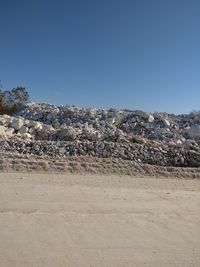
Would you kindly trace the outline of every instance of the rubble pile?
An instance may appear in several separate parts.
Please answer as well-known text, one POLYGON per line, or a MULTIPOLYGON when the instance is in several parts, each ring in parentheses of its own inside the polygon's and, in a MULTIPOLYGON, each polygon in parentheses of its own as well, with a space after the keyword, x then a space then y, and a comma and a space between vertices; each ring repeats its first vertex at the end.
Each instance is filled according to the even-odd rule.
POLYGON ((175 115, 164 113, 147 113, 142 111, 122 110, 111 109, 107 110, 103 109, 90 109, 66 106, 56 106, 48 104, 32 104, 27 105, 23 110, 12 116, 4 115, 0 116, 0 151, 5 152, 17 152, 21 154, 29 154, 43 156, 59 157, 72 156, 86 156, 104 158, 110 157, 128 160, 132 160, 136 162, 165 166, 200 167, 200 114, 175 115))

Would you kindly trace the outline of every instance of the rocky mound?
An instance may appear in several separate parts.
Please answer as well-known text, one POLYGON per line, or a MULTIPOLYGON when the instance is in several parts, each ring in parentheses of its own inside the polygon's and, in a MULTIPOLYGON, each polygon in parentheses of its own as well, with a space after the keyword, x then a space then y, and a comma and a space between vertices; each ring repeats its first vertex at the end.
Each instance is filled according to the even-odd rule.
POLYGON ((56 157, 83 156, 102 158, 115 158, 154 165, 188 167, 200 167, 200 114, 176 115, 164 113, 147 113, 142 111, 122 110, 87 109, 75 107, 56 106, 47 104, 29 104, 22 110, 12 116, 4 115, 0 116, 0 152, 9 152, 21 154, 56 157))

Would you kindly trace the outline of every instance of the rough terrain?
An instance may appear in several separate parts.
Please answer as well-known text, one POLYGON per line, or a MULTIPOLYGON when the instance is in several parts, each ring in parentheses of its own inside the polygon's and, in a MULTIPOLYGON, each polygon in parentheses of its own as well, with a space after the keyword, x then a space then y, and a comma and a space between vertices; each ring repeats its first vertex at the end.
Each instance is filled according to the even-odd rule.
POLYGON ((127 267, 132 266, 165 267, 200 267, 200 262, 200 122, 200 112, 183 115, 176 115, 164 113, 147 113, 142 111, 120 110, 86 109, 75 107, 30 103, 17 113, 11 115, 0 115, 0 267, 52 267, 77 267, 81 266, 96 267, 127 267))
POLYGON ((47 157, 62 159, 68 157, 73 157, 112 158, 130 161, 141 164, 146 164, 169 167, 187 167, 200 168, 200 112, 183 115, 176 115, 164 113, 149 113, 136 110, 119 110, 111 109, 107 110, 101 109, 87 109, 75 107, 61 106, 57 106, 46 104, 38 104, 30 103, 17 113, 11 116, 5 115, 0 116, 0 152, 3 153, 47 157))

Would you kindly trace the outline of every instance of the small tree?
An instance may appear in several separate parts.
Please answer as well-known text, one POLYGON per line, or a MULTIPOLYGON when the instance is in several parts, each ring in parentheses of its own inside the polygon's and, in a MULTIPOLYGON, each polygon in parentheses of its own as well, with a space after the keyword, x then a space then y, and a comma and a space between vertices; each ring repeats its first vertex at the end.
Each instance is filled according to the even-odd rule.
POLYGON ((14 87, 11 91, 7 91, 1 92, 0 90, 0 114, 9 114, 14 112, 21 108, 27 103, 29 99, 29 95, 25 87, 21 87, 19 86, 15 88, 14 87))
POLYGON ((5 96, 4 92, 0 92, 0 114, 10 114, 15 111, 15 107, 13 105, 9 105, 6 100, 5 97, 5 96))
POLYGON ((16 104, 23 104, 27 103, 27 102, 29 99, 29 94, 25 87, 21 87, 19 86, 17 87, 12 89, 10 93, 11 93, 11 97, 12 101, 16 104))

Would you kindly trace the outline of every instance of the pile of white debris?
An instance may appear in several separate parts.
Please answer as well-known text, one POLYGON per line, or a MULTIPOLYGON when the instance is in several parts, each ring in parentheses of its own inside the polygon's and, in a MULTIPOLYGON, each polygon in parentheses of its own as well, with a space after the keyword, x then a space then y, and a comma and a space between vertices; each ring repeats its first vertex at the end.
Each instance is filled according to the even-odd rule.
POLYGON ((176 115, 164 113, 149 113, 137 110, 95 109, 88 109, 71 106, 58 106, 47 104, 32 104, 28 105, 17 113, 11 116, 5 115, 0 115, 0 151, 8 151, 26 154, 47 155, 57 157, 62 156, 79 156, 102 157, 106 158, 110 157, 126 159, 144 163, 168 166, 200 166, 200 114, 196 114, 176 115))

